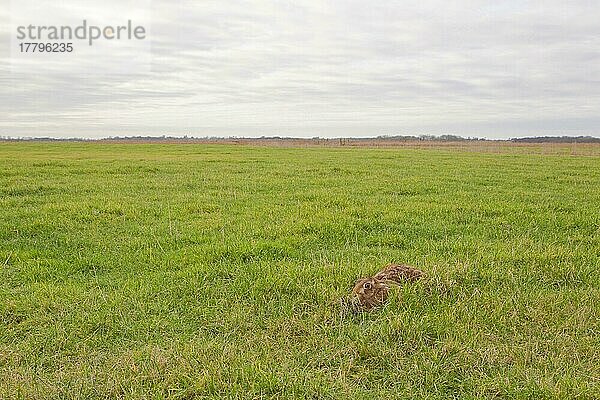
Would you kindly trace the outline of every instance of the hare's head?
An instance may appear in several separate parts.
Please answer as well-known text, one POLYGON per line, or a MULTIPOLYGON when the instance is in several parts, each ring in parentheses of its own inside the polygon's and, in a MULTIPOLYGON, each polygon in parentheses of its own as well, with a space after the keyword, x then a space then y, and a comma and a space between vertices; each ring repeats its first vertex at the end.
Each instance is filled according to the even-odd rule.
POLYGON ((357 305, 366 309, 370 309, 381 305, 387 299, 389 288, 384 281, 373 278, 364 278, 357 281, 352 291, 353 297, 353 302, 357 305))

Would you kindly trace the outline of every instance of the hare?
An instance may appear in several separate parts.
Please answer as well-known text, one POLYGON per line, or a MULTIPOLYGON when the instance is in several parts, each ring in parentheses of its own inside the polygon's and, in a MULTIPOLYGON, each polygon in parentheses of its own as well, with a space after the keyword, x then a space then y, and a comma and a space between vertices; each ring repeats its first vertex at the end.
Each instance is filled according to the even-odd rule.
POLYGON ((364 278, 360 279, 356 282, 352 291, 352 302, 354 306, 367 310, 370 310, 382 305, 387 299, 389 294, 390 284, 400 284, 404 282, 414 282, 425 276, 424 272, 405 264, 389 264, 381 271, 372 277, 364 278))

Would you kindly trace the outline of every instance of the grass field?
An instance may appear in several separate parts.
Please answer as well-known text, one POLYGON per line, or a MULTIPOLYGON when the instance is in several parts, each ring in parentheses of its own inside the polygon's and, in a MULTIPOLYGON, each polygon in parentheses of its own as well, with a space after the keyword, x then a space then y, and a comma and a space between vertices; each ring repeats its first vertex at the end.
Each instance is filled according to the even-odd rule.
POLYGON ((600 146, 586 147, 586 155, 575 155, 569 148, 549 154, 504 146, 495 152, 439 148, 281 148, 215 145, 60 143, 0 143, 0 398, 422 398, 600 398, 600 146), (339 304, 357 278, 374 273, 386 262, 410 262, 430 274, 427 280, 392 291, 391 301, 380 311, 360 315, 345 314, 339 304))

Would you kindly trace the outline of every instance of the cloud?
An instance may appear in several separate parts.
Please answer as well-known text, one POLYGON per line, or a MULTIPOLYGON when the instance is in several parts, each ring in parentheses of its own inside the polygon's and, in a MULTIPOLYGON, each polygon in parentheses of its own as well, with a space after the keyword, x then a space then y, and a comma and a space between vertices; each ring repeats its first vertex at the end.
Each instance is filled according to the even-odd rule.
MULTIPOLYGON (((105 136, 117 134, 270 135, 279 134, 305 136, 447 133, 493 137, 558 134, 600 134, 598 117, 600 109, 600 28, 596 20, 600 6, 592 2, 489 2, 464 0, 457 2, 426 1, 413 5, 398 1, 386 1, 369 4, 361 1, 305 2, 298 4, 283 2, 238 1, 233 3, 153 0, 143 11, 128 3, 130 13, 116 12, 119 2, 95 4, 94 19, 109 25, 134 15, 148 24, 147 48, 136 43, 98 45, 104 56, 87 52, 88 57, 65 57, 19 64, 18 69, 0 68, 0 100, 5 114, 0 121, 0 135, 105 136), (114 60, 134 63, 122 69, 114 60)), ((49 21, 85 19, 90 9, 66 0, 58 10, 49 3, 35 3, 49 21)))

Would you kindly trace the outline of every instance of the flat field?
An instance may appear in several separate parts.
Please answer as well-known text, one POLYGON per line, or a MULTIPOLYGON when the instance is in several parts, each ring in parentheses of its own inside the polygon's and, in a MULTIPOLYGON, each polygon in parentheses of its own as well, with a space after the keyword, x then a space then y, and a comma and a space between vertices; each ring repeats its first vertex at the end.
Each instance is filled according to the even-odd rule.
POLYGON ((600 146, 487 146, 365 148, 281 147, 187 144, 18 143, 0 142, 0 398, 336 398, 413 398, 417 399, 478 398, 600 398, 600 146), (388 262, 407 262, 428 272, 427 280, 395 289, 388 304, 376 312, 355 315, 345 312, 338 300, 348 294, 356 278, 374 273, 388 262))

